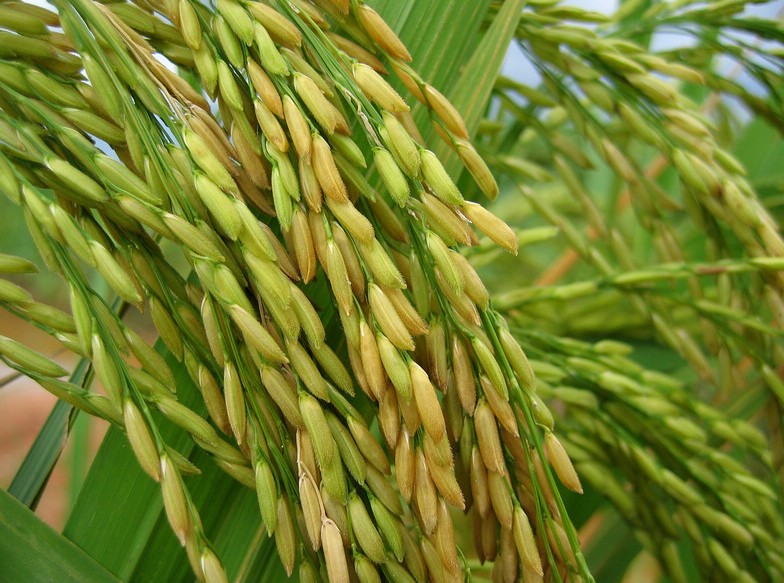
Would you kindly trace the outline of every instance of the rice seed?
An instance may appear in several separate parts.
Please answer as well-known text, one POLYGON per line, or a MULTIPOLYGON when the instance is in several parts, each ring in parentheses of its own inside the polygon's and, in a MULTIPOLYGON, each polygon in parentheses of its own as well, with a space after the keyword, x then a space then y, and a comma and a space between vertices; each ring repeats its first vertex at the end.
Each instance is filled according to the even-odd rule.
POLYGON ((444 500, 439 500, 438 511, 438 523, 434 535, 435 545, 443 566, 450 575, 457 576, 460 572, 460 567, 457 554, 457 546, 454 525, 447 506, 444 500))
POLYGON ((200 48, 202 39, 202 32, 197 13, 191 4, 189 0, 179 0, 178 5, 178 12, 179 22, 178 27, 181 32, 186 45, 191 49, 195 51, 200 48))
POLYGON ((505 473, 505 464, 495 417, 493 411, 484 399, 480 399, 474 412, 474 423, 476 431, 476 435, 482 458, 488 471, 492 471, 501 474, 505 473))
POLYGON ((91 350, 95 371, 110 400, 119 411, 121 409, 124 390, 124 384, 116 364, 106 350, 104 343, 99 334, 93 332, 91 340, 91 350))
POLYGON ((348 571, 348 567, 341 537, 340 531, 334 521, 330 519, 327 519, 322 521, 321 532, 321 536, 328 578, 330 582, 337 583, 349 583, 350 580, 348 571))
POLYGON ((409 111, 410 107, 403 99, 389 84, 382 76, 371 67, 362 63, 355 63, 352 67, 353 77, 365 95, 383 109, 394 114, 409 111))
MULTIPOLYGON (((201 168, 207 176, 221 188, 227 191, 236 191, 236 185, 232 177, 205 140, 194 131, 188 128, 183 133, 183 139, 189 153, 199 168, 201 168)), ((240 110, 243 108, 240 104, 240 110)))
POLYGON ((277 510, 278 490, 276 482, 270 466, 265 460, 259 460, 255 466, 255 479, 257 499, 262 519, 267 531, 269 537, 275 532, 277 524, 277 510))
POLYGON ((499 554, 494 565, 494 576, 507 583, 515 583, 518 579, 518 558, 513 536, 511 529, 502 528, 500 532, 499 543, 499 554))
POLYGON ((348 200, 343 202, 339 202, 327 197, 325 201, 330 211, 345 230, 358 240, 365 243, 372 243, 375 233, 373 227, 369 220, 348 200))
POLYGON ((397 483, 401 494, 406 502, 410 503, 414 491, 416 466, 416 457, 410 435, 406 427, 403 427, 399 434, 397 443, 395 449, 395 470, 397 483))
POLYGON ((0 336, 0 355, 10 360, 18 365, 23 370, 44 376, 55 378, 65 376, 68 372, 57 364, 41 354, 14 340, 4 336, 0 336))
POLYGON ((328 197, 337 202, 348 202, 348 197, 347 190, 336 165, 329 145, 323 137, 317 133, 312 134, 312 159, 314 172, 324 193, 328 197))
POLYGON ((398 491, 394 487, 388 477, 380 472, 373 465, 367 465, 366 485, 375 496, 395 515, 401 515, 403 510, 398 491))
POLYGON ((360 322, 360 355, 366 379, 373 394, 376 400, 380 400, 383 396, 386 386, 386 378, 380 357, 379 349, 372 331, 363 318, 360 322))
MULTIPOLYGON (((290 281, 285 276, 283 272, 284 264, 281 260, 285 251, 278 247, 280 243, 271 235, 269 239, 275 252, 277 263, 254 255, 250 253, 245 253, 244 257, 252 275, 252 279, 267 304, 274 303, 281 310, 288 310, 291 303, 290 281)), ((269 234, 265 227, 264 234, 269 234)))
POLYGON ((274 84, 263 68, 252 59, 247 59, 247 71, 251 82, 255 90, 265 106, 276 116, 281 119, 284 115, 284 107, 280 96, 274 84))
POLYGON ((371 510, 377 526, 383 538, 399 562, 403 560, 404 550, 402 536, 399 529, 404 528, 396 517, 376 498, 371 496, 370 499, 371 510))
POLYGON ((530 523, 526 514, 521 507, 516 506, 514 510, 513 527, 513 531, 514 541, 523 566, 541 576, 543 576, 543 568, 536 541, 530 523))
POLYGON ((443 439, 437 442, 432 439, 427 433, 422 438, 422 444, 424 452, 430 466, 436 465, 449 468, 453 467, 454 461, 451 447, 448 439, 443 439))
POLYGON ((276 46, 268 31, 259 21, 253 22, 253 39, 258 48, 259 56, 262 67, 271 75, 276 75, 287 76, 290 72, 288 63, 276 46))
POLYGON ((358 444, 352 434, 338 418, 332 414, 328 414, 327 418, 331 431, 339 452, 344 464, 354 479, 360 484, 364 484, 366 473, 367 464, 358 444))
POLYGON ((259 2, 248 2, 246 5, 250 12, 257 20, 263 24, 270 34, 278 43, 292 45, 298 47, 302 44, 302 35, 295 25, 287 18, 282 14, 273 8, 259 2))
POLYGON ((69 334, 76 334, 76 327, 73 318, 67 313, 46 304, 35 302, 24 307, 24 312, 32 321, 51 328, 56 331, 69 334))
POLYGON ((421 170, 423 177, 435 195, 445 204, 457 206, 462 206, 465 202, 457 187, 448 174, 435 154, 431 150, 420 149, 421 170))
POLYGON ((553 469, 561 482, 569 489, 578 493, 582 493, 583 491, 579 478, 569 457, 565 449, 558 439, 551 431, 545 432, 544 447, 544 451, 548 461, 552 465, 553 469))
POLYGON ((294 86, 295 90, 313 117, 329 136, 336 131, 338 123, 335 113, 334 107, 323 94, 322 91, 310 77, 299 73, 294 73, 294 86))
POLYGON ((287 363, 288 359, 286 355, 282 350, 271 334, 264 328, 254 316, 240 306, 235 304, 228 308, 229 314, 234 322, 240 330, 246 342, 261 353, 266 358, 277 363, 287 363))
POLYGON ((352 493, 349 497, 347 507, 352 529, 360 547, 367 556, 374 562, 378 564, 383 563, 386 558, 386 551, 380 535, 363 502, 356 493, 352 493))
POLYGON ((359 312, 355 310, 348 314, 339 311, 341 322, 346 338, 347 344, 355 349, 358 349, 359 343, 359 312))
POLYGON ((125 268, 114 257, 105 247, 96 241, 90 241, 90 248, 95 261, 95 267, 113 290, 122 298, 129 303, 138 305, 142 300, 140 290, 136 282, 125 268))
POLYGON ((232 200, 211 180, 205 175, 201 173, 196 173, 194 180, 195 188, 201 200, 208 209, 210 213, 221 230, 226 236, 233 240, 238 238, 242 228, 242 221, 232 200))
POLYGON ((308 475, 300 474, 298 487, 300 496, 300 501, 304 517, 304 521, 307 533, 314 551, 318 551, 321 547, 321 510, 320 495, 312 478, 308 475))
POLYGON ((348 416, 347 422, 350 432, 366 459, 380 472, 386 475, 390 473, 390 468, 386 453, 369 430, 363 423, 352 416, 348 416))
POLYGON ((265 104, 262 100, 254 100, 253 104, 255 116, 258 122, 263 135, 274 145, 277 150, 283 153, 287 152, 289 144, 284 131, 274 113, 265 104))
POLYGON ((106 202, 109 198, 106 192, 100 185, 87 175, 76 168, 64 160, 54 157, 49 157, 45 163, 46 165, 58 179, 62 181, 67 187, 91 202, 98 203, 106 202))
POLYGON ((326 491, 337 500, 341 501, 346 499, 348 493, 344 466, 339 456, 336 453, 336 457, 330 465, 321 468, 322 478, 322 482, 326 491))
POLYGON ((414 493, 414 497, 419 515, 421 524, 425 534, 429 535, 433 533, 436 527, 438 518, 438 500, 435 486, 431 477, 429 468, 422 450, 416 450, 416 463, 414 493))
POLYGON ((310 129, 306 119, 298 106, 289 95, 285 95, 282 100, 282 106, 285 119, 290 135, 296 150, 299 157, 307 162, 310 160, 311 153, 312 139, 310 129))
POLYGON ((420 417, 427 433, 437 442, 441 440, 446 432, 446 428, 443 413, 434 388, 427 374, 414 360, 409 363, 409 369, 414 399, 420 417))
POLYGON ((395 391, 388 387, 379 403, 379 414, 378 412, 379 425, 388 447, 393 448, 396 444, 400 428, 400 411, 398 405, 398 399, 395 391))
MULTIPOLYGON (((428 462, 430 471, 431 478, 438 491, 445 501, 452 506, 464 510, 465 508, 465 501, 462 490, 455 475, 454 466, 450 465, 446 466, 428 462)), ((445 443, 449 440, 445 439, 441 443, 445 443)))
POLYGON ((465 220, 459 216, 448 206, 443 203, 435 197, 423 191, 420 194, 425 214, 425 216, 432 229, 434 229, 453 244, 459 243, 470 246, 472 243, 472 234, 465 220))
POLYGON ((313 445, 315 454, 322 472, 336 460, 336 446, 333 439, 323 410, 316 398, 303 391, 299 395, 299 406, 303 421, 313 439, 313 445))
POLYGON ((437 549, 431 540, 423 536, 420 542, 421 551, 429 573, 429 577, 427 580, 433 583, 447 583, 446 574, 437 549))
POLYGON ((310 562, 304 561, 306 562, 300 562, 298 569, 298 575, 300 583, 319 583, 320 580, 314 566, 309 563, 310 562))
POLYGON ((198 50, 193 51, 194 63, 204 86, 208 94, 214 97, 217 84, 217 79, 218 75, 216 61, 212 52, 207 43, 202 43, 198 50))
POLYGON ((489 304, 489 293, 482 280, 466 258, 461 254, 450 249, 452 259, 462 278, 466 295, 479 307, 483 309, 487 308, 489 304))
POLYGON ((297 551, 297 539, 296 530, 289 501, 286 495, 281 495, 277 501, 277 526, 274 534, 277 551, 286 572, 290 577, 293 572, 297 551))
POLYGON ((321 187, 317 178, 310 159, 300 157, 298 161, 298 165, 300 180, 300 188, 305 200, 310 210, 316 213, 321 212, 323 198, 321 187))
POLYGON ((465 122, 460 114, 451 102, 440 92, 429 84, 425 84, 423 88, 423 93, 427 104, 444 123, 451 132, 458 137, 464 140, 469 140, 468 131, 465 122))
POLYGON ((327 246, 327 273, 332 291, 339 306, 344 314, 350 314, 353 309, 353 295, 345 263, 342 254, 334 241, 328 241, 327 246))
POLYGON ((329 400, 328 386, 326 381, 322 376, 316 365, 299 342, 287 342, 288 353, 293 368, 301 380, 312 394, 322 400, 327 401, 329 400))
POLYGON ((180 476, 170 457, 165 454, 160 458, 161 476, 161 488, 164 507, 169 522, 181 545, 184 546, 186 538, 193 528, 190 515, 188 503, 180 476))
POLYGON ((471 338, 472 347, 482 369, 491 381, 493 387, 504 400, 508 400, 509 396, 508 390, 503 373, 491 349, 478 337, 471 338))
POLYGON ((204 576, 205 583, 228 583, 228 579, 220 561, 213 551, 207 548, 202 551, 199 562, 201 570, 204 576))
POLYGON ((381 583, 381 580, 375 566, 368 558, 361 554, 357 554, 354 559, 354 567, 359 583, 381 583))
POLYGON ((500 246, 515 255, 517 254, 518 244, 517 236, 511 228, 503 221, 476 203, 466 202, 463 207, 463 211, 466 215, 479 230, 500 246))
POLYGON ((404 175, 393 156, 389 151, 383 148, 374 148, 374 159, 376 167, 384 183, 393 199, 400 207, 404 207, 410 195, 410 191, 408 183, 404 175))
POLYGON ((406 284, 404 279, 397 268, 394 262, 380 242, 375 237, 371 243, 360 243, 358 247, 367 267, 369 267, 372 274, 379 284, 388 288, 397 289, 405 288, 406 284))
POLYGON ((472 364, 463 342, 457 335, 453 335, 451 341, 451 347, 452 365, 454 373, 456 391, 459 399, 464 411, 469 415, 473 415, 476 405, 476 387, 472 368, 472 364))
POLYGON ((301 208, 297 207, 294 212, 292 223, 292 228, 290 234, 294 244, 293 246, 295 255, 303 283, 308 283, 315 277, 316 271, 316 255, 307 218, 304 212, 301 208))
POLYGON ((389 340, 384 334, 378 333, 376 337, 376 341, 381 362, 395 389, 402 399, 410 399, 412 395, 410 372, 402 356, 398 350, 389 340))
MULTIPOLYGON (((92 251, 88 237, 76 221, 63 207, 53 204, 48 207, 49 212, 45 222, 38 220, 48 231, 51 227, 50 234, 61 243, 66 245, 81 259, 90 265, 95 266, 96 258, 92 251), (54 225, 48 219, 52 217, 54 225)), ((36 216, 46 212, 47 207, 43 205, 39 206, 41 201, 27 196, 28 190, 24 189, 27 206, 36 216)))
POLYGON ((503 529, 510 530, 513 525, 513 503, 511 497, 508 483, 505 476, 504 476, 492 470, 488 472, 488 487, 492 508, 503 529))
POLYGON ((238 444, 241 445, 245 443, 245 438, 247 430, 247 417, 245 399, 241 383, 235 365, 231 362, 226 362, 224 369, 224 374, 223 385, 229 422, 233 433, 238 444))
POLYGON ((368 286, 368 297, 372 313, 382 331, 394 346, 402 350, 410 351, 414 349, 414 343, 411 335, 401 320, 391 301, 380 287, 373 283, 368 286))
POLYGON ((458 296, 463 295, 463 281, 460 273, 454 263, 449 249, 440 237, 431 231, 428 231, 426 240, 428 248, 437 267, 454 294, 458 296))
MULTIPOLYGON (((243 43, 233 30, 226 20, 220 15, 216 15, 212 21, 212 27, 219 45, 222 49, 231 65, 238 69, 243 67, 245 58, 243 50, 243 43)), ((219 63, 221 59, 215 59, 219 63)))
POLYGON ((479 513, 482 518, 487 518, 491 506, 487 474, 487 470, 483 460, 483 456, 475 445, 471 450, 470 471, 470 483, 474 502, 479 513))
POLYGON ((275 368, 268 366, 263 366, 260 373, 262 383, 273 401, 277 404, 287 421, 297 429, 304 427, 304 422, 299 407, 299 403, 295 387, 287 381, 285 377, 275 368))
POLYGON ((0 193, 4 194, 8 199, 18 204, 20 200, 20 184, 9 161, 4 155, 0 154, 0 193))
POLYGON ((359 344, 357 341, 357 345, 348 345, 348 353, 350 364, 357 382, 362 390, 368 397, 371 400, 376 400, 375 396, 371 390, 366 378, 363 366, 362 367, 361 356, 359 350, 359 344))
POLYGON ((354 295, 358 297, 365 297, 365 288, 366 282, 363 270, 353 243, 349 239, 342 227, 333 221, 331 225, 334 239, 338 246, 345 262, 348 275, 354 295))
POLYGON ((466 293, 456 294, 454 289, 438 268, 435 273, 437 282, 440 290, 446 297, 454 312, 462 318, 469 326, 473 326, 475 329, 481 326, 481 320, 476 305, 466 293))
POLYGON ((35 303, 29 292, 20 286, 4 279, 0 279, 0 301, 19 306, 27 306, 35 303))
POLYGON ((250 16, 245 9, 240 3, 233 0, 217 0, 216 5, 217 9, 235 33, 246 45, 250 46, 253 41, 253 22, 250 16))
POLYGON ((129 441, 136 457, 144 471, 158 483, 161 479, 159 454, 156 443, 142 414, 133 402, 126 398, 123 405, 123 420, 129 441))
POLYGON ((373 40, 394 58, 405 61, 410 62, 412 59, 410 54, 402 42, 379 14, 369 6, 362 4, 357 11, 357 17, 365 30, 373 40))
POLYGON ((513 410, 508 400, 504 399, 502 395, 500 395, 486 376, 482 375, 480 381, 484 395, 498 422, 506 431, 515 436, 519 435, 516 418, 513 410))
POLYGON ((469 142, 460 140, 456 142, 456 150, 461 160, 483 193, 492 200, 497 197, 499 190, 498 185, 489 168, 486 163, 469 142))

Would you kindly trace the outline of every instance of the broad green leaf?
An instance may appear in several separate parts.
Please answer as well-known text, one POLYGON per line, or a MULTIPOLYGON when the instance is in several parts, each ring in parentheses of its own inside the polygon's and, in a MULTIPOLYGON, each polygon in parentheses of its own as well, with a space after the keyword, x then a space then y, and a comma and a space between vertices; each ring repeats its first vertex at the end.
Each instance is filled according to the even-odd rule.
POLYGON ((64 448, 74 411, 72 406, 62 401, 58 401, 52 410, 8 488, 8 492, 26 506, 34 509, 47 483, 52 471, 64 448))
POLYGON ((83 551, 49 527, 6 491, 0 489, 0 559, 1 579, 9 583, 34 583, 55 582, 62 583, 116 583, 118 579, 83 551))
MULTIPOLYGON (((124 581, 155 582, 168 583, 193 580, 193 575, 185 553, 172 533, 163 510, 159 487, 140 468, 131 451, 124 433, 114 427, 108 432, 86 479, 64 531, 65 535, 124 581)), ((216 466, 205 452, 194 447, 191 438, 180 429, 160 417, 156 417, 161 434, 166 442, 188 457, 203 471, 200 475, 185 478, 186 484, 200 512, 207 536, 212 541, 231 579, 241 572, 258 572, 259 564, 272 571, 275 580, 284 574, 274 551, 274 540, 265 536, 259 539, 260 519, 254 492, 236 482, 216 466)), ((183 366, 168 355, 167 360, 177 380, 177 398, 186 405, 203 414, 203 403, 183 366)))
MULTIPOLYGON (((63 401, 58 401, 55 405, 9 486, 8 492, 25 505, 34 509, 62 452, 72 426, 78 414, 78 410, 63 401)), ((87 361, 82 360, 71 375, 71 382, 81 383, 89 372, 87 361)))

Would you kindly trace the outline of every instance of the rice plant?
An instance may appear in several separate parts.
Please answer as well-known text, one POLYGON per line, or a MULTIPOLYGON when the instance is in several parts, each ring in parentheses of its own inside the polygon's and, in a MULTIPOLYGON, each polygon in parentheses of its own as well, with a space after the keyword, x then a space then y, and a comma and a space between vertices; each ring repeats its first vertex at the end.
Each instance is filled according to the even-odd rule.
POLYGON ((624 1, 609 15, 549 0, 288 0, 53 1, 45 3, 0 2, 0 186, 5 211, 35 243, 33 254, 2 240, 0 301, 5 312, 32 323, 63 346, 56 356, 0 335, 0 359, 60 399, 0 503, 0 563, 11 581, 334 581, 675 581, 776 581, 784 579, 783 296, 781 220, 784 33, 773 2, 624 1), (112 424, 60 534, 32 514, 76 416, 87 414, 112 424), (60 310, 33 290, 37 272, 55 274, 69 305, 60 310), (158 340, 148 343, 138 321, 148 321, 158 340))

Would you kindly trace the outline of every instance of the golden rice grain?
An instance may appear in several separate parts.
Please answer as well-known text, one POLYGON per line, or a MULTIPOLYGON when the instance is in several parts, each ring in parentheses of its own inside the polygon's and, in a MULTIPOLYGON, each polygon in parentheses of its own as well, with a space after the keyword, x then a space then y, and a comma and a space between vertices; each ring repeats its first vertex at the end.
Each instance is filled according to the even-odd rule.
POLYGON ((565 449, 558 439, 551 431, 545 432, 544 447, 544 451, 548 461, 561 482, 569 489, 575 492, 582 493, 583 491, 579 478, 569 457, 565 449))
POLYGON ((123 404, 123 420, 130 445, 143 470, 157 482, 161 480, 159 452, 158 448, 146 421, 136 405, 131 400, 126 398, 123 404))
POLYGON ((407 503, 410 503, 415 484, 416 458, 411 438, 406 427, 403 427, 400 431, 395 449, 395 468, 397 484, 404 499, 407 503))
POLYGON ((277 499, 277 526, 274 534, 277 551, 286 572, 290 576, 293 571, 296 558, 297 548, 297 535, 290 505, 288 498, 284 494, 277 499))
POLYGON ((417 409, 423 425, 428 434, 437 442, 443 438, 446 432, 445 420, 434 387, 427 374, 413 359, 409 364, 409 370, 411 377, 412 390, 417 409))
POLYGON ((320 497, 318 491, 314 482, 309 475, 301 474, 299 478, 299 483, 298 487, 306 531, 310 539, 313 550, 318 551, 321 547, 321 510, 320 497))
POLYGON ((343 548, 340 531, 334 521, 330 519, 327 519, 322 522, 321 531, 321 537, 324 551, 324 555, 328 577, 330 582, 337 583, 349 583, 350 580, 349 575, 345 552, 343 548))
POLYGON ((412 61, 411 56, 406 47, 380 15, 368 5, 362 4, 357 11, 357 15, 360 22, 372 39, 394 58, 406 61, 412 61))
POLYGON ((275 532, 277 525, 277 510, 278 490, 272 470, 269 464, 263 460, 259 460, 255 466, 255 479, 257 498, 262 519, 267 531, 269 537, 275 532))
POLYGON ((432 534, 436 528, 438 517, 438 501, 436 489, 431 476, 429 468, 422 450, 416 450, 416 468, 415 473, 414 496, 422 527, 426 534, 432 534))
POLYGON ((495 417, 493 411, 483 398, 478 403, 474 413, 474 422, 479 449, 486 467, 489 471, 493 471, 502 474, 505 472, 505 467, 503 453, 495 417))
POLYGON ((368 287, 368 298, 373 315, 381 329, 393 345, 402 350, 414 350, 414 344, 413 339, 400 318, 392 303, 383 290, 375 284, 371 283, 368 287))

